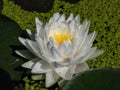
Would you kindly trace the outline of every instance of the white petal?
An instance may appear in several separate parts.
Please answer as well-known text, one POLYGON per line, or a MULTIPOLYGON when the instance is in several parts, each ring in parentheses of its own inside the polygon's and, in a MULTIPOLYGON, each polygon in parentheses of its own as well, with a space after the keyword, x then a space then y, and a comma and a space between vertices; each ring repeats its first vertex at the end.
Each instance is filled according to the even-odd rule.
POLYGON ((58 46, 54 39, 53 38, 49 38, 51 39, 47 42, 47 51, 49 54, 51 56, 57 59, 58 58, 60 57, 60 52, 59 54, 58 46))
POLYGON ((70 80, 72 77, 74 72, 73 72, 72 68, 74 69, 74 67, 71 67, 73 68, 69 67, 62 67, 60 68, 56 68, 55 71, 59 76, 66 80, 70 80))
POLYGON ((54 46, 56 48, 58 48, 58 45, 56 41, 51 37, 49 40, 49 41, 53 47, 54 46))
POLYGON ((84 44, 82 45, 84 46, 91 45, 93 42, 96 36, 96 32, 95 31, 91 33, 87 36, 87 37, 84 44))
POLYGON ((58 32, 59 30, 60 32, 60 28, 58 22, 53 22, 50 27, 49 29, 49 33, 48 38, 50 38, 54 36, 54 33, 58 32))
POLYGON ((41 58, 40 51, 40 50, 36 42, 32 41, 28 39, 27 38, 26 43, 29 48, 29 49, 31 52, 32 53, 37 56, 41 58))
POLYGON ((72 12, 66 21, 68 23, 69 23, 73 20, 74 16, 72 12))
POLYGON ((66 56, 66 53, 67 55, 67 57, 69 52, 67 53, 67 51, 70 47, 71 43, 68 39, 68 41, 63 41, 59 47, 58 49, 61 56, 66 56))
POLYGON ((71 52, 70 54, 72 58, 73 58, 76 53, 78 49, 79 42, 78 39, 80 38, 76 39, 72 45, 69 50, 71 49, 70 53, 71 52))
POLYGON ((75 35, 73 33, 75 32, 76 31, 75 28, 75 24, 76 24, 75 20, 72 20, 69 25, 70 27, 71 33, 72 35, 73 34, 73 35, 70 36, 72 36, 75 35))
POLYGON ((78 58, 83 57, 89 52, 89 51, 91 48, 91 46, 87 46, 89 47, 84 47, 79 50, 78 48, 74 56, 74 58, 80 57, 78 58))
MULTIPOLYGON (((83 23, 83 25, 80 25, 79 28, 78 32, 79 34, 74 44, 73 45, 77 48, 75 48, 73 53, 75 58, 77 56, 78 56, 80 52, 81 54, 80 53, 81 57, 83 54, 81 53, 87 53, 84 51, 88 51, 85 49, 89 49, 90 44, 89 46, 88 44, 86 45, 85 43, 89 43, 90 41, 85 42, 87 37, 88 37, 87 33, 88 35, 89 26, 90 23, 86 21, 86 22, 83 23), (76 41, 80 43, 78 43, 76 45, 76 41)), ((93 33, 94 34, 93 32, 90 36, 89 34, 90 37, 93 33)), ((94 36, 96 35, 92 35, 94 36)), ((89 40, 90 40, 90 39, 89 38, 89 40)))
POLYGON ((37 34, 35 34, 43 40, 44 39, 45 31, 45 25, 40 21, 36 18, 36 24, 37 34))
POLYGON ((45 80, 46 84, 46 87, 49 87, 56 83, 60 77, 54 72, 52 70, 51 72, 47 72, 46 75, 46 82, 45 80))
POLYGON ((49 40, 47 44, 45 45, 47 46, 43 46, 43 42, 39 37, 37 41, 38 43, 40 45, 38 45, 40 49, 41 58, 44 60, 46 60, 48 62, 53 62, 57 60, 56 58, 60 57, 58 50, 55 48, 56 46, 54 42, 54 41, 49 40), (53 44, 54 44, 54 45, 53 46, 53 44))
POLYGON ((79 37, 83 39, 81 40, 80 38, 80 43, 79 48, 81 48, 81 47, 84 43, 87 37, 89 29, 90 23, 91 22, 85 21, 84 21, 82 25, 81 27, 80 25, 80 28, 79 33, 81 30, 81 35, 80 33, 81 37, 79 37))
POLYGON ((32 71, 31 72, 36 74, 45 73, 51 71, 52 69, 50 65, 51 64, 49 64, 46 62, 42 60, 41 60, 35 64, 32 68, 32 71))
MULTIPOLYGON (((91 47, 94 40, 96 36, 96 32, 95 31, 91 33, 90 33, 83 42, 85 42, 81 45, 83 46, 78 46, 78 47, 75 54, 77 54, 77 56, 79 52, 80 56, 84 56, 89 49, 91 47)), ((79 42, 79 41, 78 40, 78 42, 79 42)))
POLYGON ((93 59, 104 53, 104 50, 96 50, 90 57, 89 59, 93 59))
POLYGON ((96 51, 96 47, 92 47, 86 54, 85 56, 81 57, 81 55, 79 55, 79 56, 74 58, 75 60, 71 63, 79 64, 84 62, 89 59, 92 54, 96 51))
POLYGON ((39 19, 37 16, 35 19, 36 25, 38 22, 39 25, 43 25, 44 23, 40 20, 39 19))
POLYGON ((96 36, 96 32, 95 31, 91 33, 90 33, 83 42, 82 46, 81 46, 77 49, 81 52, 83 52, 86 51, 88 49, 90 48, 88 47, 91 47, 94 40, 96 36))
POLYGON ((33 75, 30 77, 34 80, 44 80, 45 79, 45 75, 41 74, 35 74, 37 75, 33 75))
POLYGON ((23 64, 22 63, 22 67, 23 67, 27 68, 32 69, 33 65, 37 62, 38 62, 39 58, 35 58, 31 60, 23 64))
POLYGON ((60 15, 59 13, 55 13, 53 16, 53 20, 56 21, 59 19, 60 15))
POLYGON ((82 72, 88 69, 89 69, 89 67, 86 62, 82 62, 84 63, 78 64, 76 66, 74 74, 75 72, 75 74, 78 73, 82 72))
POLYGON ((44 22, 40 21, 37 17, 35 18, 36 26, 37 33, 39 33, 43 25, 43 23, 44 22))
POLYGON ((77 15, 75 18, 76 21, 79 25, 80 23, 80 15, 77 15))
POLYGON ((56 13, 53 15, 54 16, 49 19, 49 23, 47 24, 50 24, 57 21, 59 19, 60 15, 59 13, 56 13))
MULTIPOLYGON (((76 52, 74 53, 74 57, 77 57, 79 54, 79 58, 81 55, 81 57, 85 55, 87 53, 85 52, 89 52, 88 51, 91 47, 94 40, 96 36, 96 32, 95 31, 91 33, 84 39, 85 40, 81 42, 83 43, 78 45, 80 46, 78 46, 76 52)), ((78 42, 80 42, 79 39, 78 42)))
POLYGON ((31 53, 36 54, 32 52, 34 52, 28 44, 27 41, 28 40, 20 37, 18 38, 23 45, 24 45, 31 53))
POLYGON ((15 53, 19 55, 24 58, 29 59, 31 59, 35 57, 33 54, 26 50, 15 50, 15 53))
POLYGON ((64 14, 58 19, 58 23, 63 23, 61 22, 65 21, 65 15, 64 14))
POLYGON ((36 42, 26 39, 19 37, 20 42, 32 53, 35 55, 36 55, 35 51, 34 51, 32 43, 33 45, 34 43, 34 47, 36 42))
MULTIPOLYGON (((62 54, 68 56, 69 58, 72 57, 73 48, 72 48, 73 45, 70 40, 67 40, 67 41, 63 42, 63 44, 65 44, 63 48, 65 49, 65 53, 62 54), (64 47, 65 47, 65 48, 64 47)), ((62 46, 62 45, 61 46, 62 46)))
POLYGON ((31 31, 30 29, 26 29, 27 32, 31 40, 35 40, 35 32, 31 31))
POLYGON ((51 48, 51 53, 54 58, 59 59, 61 55, 60 54, 58 50, 56 48, 52 47, 51 48))
POLYGON ((52 16, 49 20, 49 24, 53 23, 54 20, 52 16))
POLYGON ((25 46, 26 46, 26 39, 22 38, 23 37, 18 37, 19 41, 25 46))
POLYGON ((36 36, 40 37, 43 41, 44 39, 45 31, 43 27, 41 27, 39 33, 36 34, 36 36))
POLYGON ((46 52, 47 54, 46 49, 47 48, 45 48, 43 40, 39 37, 36 37, 36 41, 38 44, 38 46, 41 52, 46 52))
MULTIPOLYGON (((69 35, 71 35, 70 30, 70 27, 68 23, 64 22, 62 23, 61 24, 61 28, 62 28, 61 31, 62 33, 63 31, 62 31, 63 29, 66 34, 67 33, 69 35)), ((72 37, 73 36, 71 36, 71 37, 72 37)))
POLYGON ((68 78, 66 79, 66 74, 68 71, 69 67, 63 67, 55 69, 56 73, 61 77, 66 80, 69 80, 68 78))
POLYGON ((59 60, 58 58, 59 61, 57 61, 57 64, 63 67, 64 66, 70 65, 72 62, 72 58, 63 58, 59 60))
POLYGON ((27 33, 30 35, 32 35, 32 33, 30 29, 26 29, 27 33))
POLYGON ((72 78, 72 77, 75 71, 76 65, 73 65, 69 66, 69 69, 66 75, 67 76, 69 76, 71 80, 72 78))

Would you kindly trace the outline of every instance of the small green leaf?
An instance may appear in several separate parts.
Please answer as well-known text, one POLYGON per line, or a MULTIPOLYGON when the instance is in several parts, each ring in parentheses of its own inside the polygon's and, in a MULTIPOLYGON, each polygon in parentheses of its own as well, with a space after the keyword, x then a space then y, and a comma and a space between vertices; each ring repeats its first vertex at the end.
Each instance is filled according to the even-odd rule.
POLYGON ((71 80, 63 87, 63 90, 120 90, 120 69, 104 68, 100 69, 95 69, 86 71, 77 75, 71 80))

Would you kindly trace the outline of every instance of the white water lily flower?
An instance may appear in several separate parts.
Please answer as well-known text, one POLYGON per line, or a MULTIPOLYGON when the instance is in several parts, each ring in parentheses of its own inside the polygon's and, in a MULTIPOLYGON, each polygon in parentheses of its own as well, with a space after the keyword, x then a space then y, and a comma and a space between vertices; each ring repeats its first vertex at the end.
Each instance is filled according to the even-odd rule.
POLYGON ((89 34, 88 33, 90 22, 88 21, 84 21, 81 25, 80 22, 80 17, 78 14, 75 18, 71 12, 70 17, 69 15, 68 19, 65 19, 65 15, 60 15, 59 13, 55 13, 50 19, 48 23, 45 24, 37 18, 35 19, 36 23, 36 27, 37 31, 38 32, 34 33, 30 30, 27 29, 27 31, 31 39, 25 39, 21 37, 19 37, 20 42, 27 48, 30 52, 24 50, 16 51, 16 53, 25 58, 26 58, 30 60, 22 65, 22 66, 26 68, 32 69, 31 72, 37 74, 45 73, 46 75, 46 87, 48 87, 54 84, 60 77, 65 80, 70 80, 74 74, 81 72, 89 68, 86 62, 85 61, 89 59, 92 59, 98 56, 103 53, 103 50, 97 50, 96 47, 92 47, 92 45, 96 35, 96 33, 95 31, 89 34))

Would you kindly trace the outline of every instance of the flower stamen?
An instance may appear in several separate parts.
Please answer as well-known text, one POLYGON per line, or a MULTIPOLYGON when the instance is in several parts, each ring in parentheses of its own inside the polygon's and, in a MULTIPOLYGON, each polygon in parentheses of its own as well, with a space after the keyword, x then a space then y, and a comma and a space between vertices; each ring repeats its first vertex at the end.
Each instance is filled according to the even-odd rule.
POLYGON ((64 41, 68 40, 68 38, 71 42, 72 44, 74 41, 74 39, 70 37, 67 33, 59 33, 61 34, 55 33, 54 36, 55 41, 56 40, 59 45, 64 41))

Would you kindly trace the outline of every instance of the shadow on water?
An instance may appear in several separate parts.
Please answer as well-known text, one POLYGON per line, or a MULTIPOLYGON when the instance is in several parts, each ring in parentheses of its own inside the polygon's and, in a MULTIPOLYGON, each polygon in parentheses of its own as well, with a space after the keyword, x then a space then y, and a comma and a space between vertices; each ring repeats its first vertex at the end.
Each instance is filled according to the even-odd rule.
POLYGON ((15 2, 14 3, 20 6, 21 6, 22 9, 29 11, 35 11, 43 13, 49 12, 52 8, 54 3, 54 0, 11 0, 15 2))
POLYGON ((12 54, 11 56, 12 50, 13 48, 9 46, 13 45, 17 45, 19 43, 18 38, 20 31, 20 29, 18 25, 12 20, 1 14, 1 9, 2 11, 3 4, 2 0, 0 0, 0 42, 1 40, 0 47, 0 90, 15 90, 13 89, 17 82, 17 81, 21 79, 22 71, 20 67, 21 67, 20 65, 21 61, 17 62, 15 62, 16 58, 16 56, 15 58, 12 54))
POLYGON ((10 78, 9 74, 5 71, 1 69, 0 70, 0 90, 13 90, 13 82, 10 78))
MULTIPOLYGON (((33 12, 31 11, 36 11, 41 13, 45 13, 50 11, 52 9, 54 2, 54 0, 11 0, 15 2, 14 3, 20 6, 21 6, 21 8, 25 10, 29 11, 33 12)), ((63 0, 70 3, 74 3, 73 4, 78 2, 81 0, 63 0)))
POLYGON ((81 0, 63 0, 70 3, 76 3, 80 1, 81 0))
POLYGON ((2 9, 3 5, 3 1, 1 0, 0 1, 0 12, 2 9))

